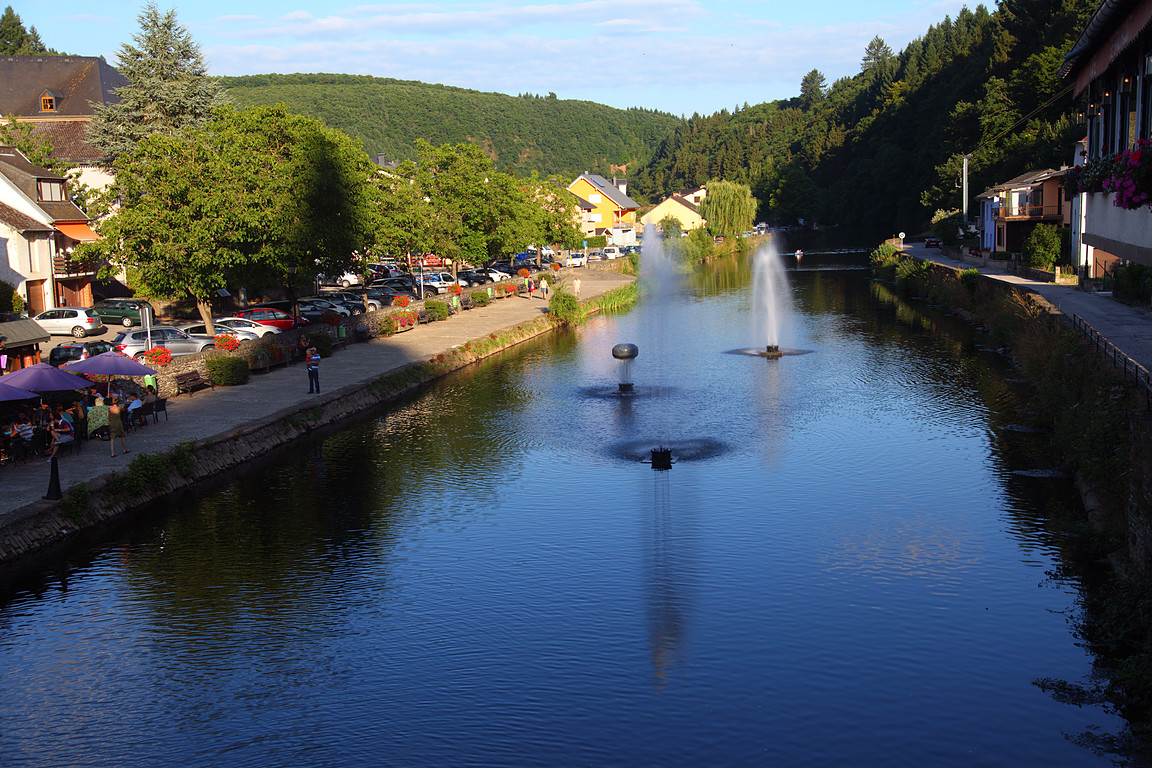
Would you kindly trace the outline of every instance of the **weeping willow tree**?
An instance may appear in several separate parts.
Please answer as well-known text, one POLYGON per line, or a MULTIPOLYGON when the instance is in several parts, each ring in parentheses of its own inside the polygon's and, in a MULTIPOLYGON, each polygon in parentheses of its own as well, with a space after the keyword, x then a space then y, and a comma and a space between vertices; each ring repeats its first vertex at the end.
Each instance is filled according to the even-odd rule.
POLYGON ((752 228, 758 202, 747 185, 728 181, 711 181, 706 185, 707 194, 700 204, 700 212, 707 222, 708 231, 715 235, 731 238, 752 228))

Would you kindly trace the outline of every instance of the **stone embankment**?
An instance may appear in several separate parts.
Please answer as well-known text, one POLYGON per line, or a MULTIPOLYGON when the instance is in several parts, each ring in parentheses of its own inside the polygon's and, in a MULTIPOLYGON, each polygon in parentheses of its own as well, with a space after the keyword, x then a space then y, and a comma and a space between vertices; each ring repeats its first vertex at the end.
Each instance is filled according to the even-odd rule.
MULTIPOLYGON (((368 412, 440 376, 553 329, 543 300, 516 296, 396 335, 351 345, 321 362, 322 395, 308 395, 306 374, 301 366, 282 366, 253 377, 246 385, 205 390, 168 401, 169 419, 133 432, 127 439, 132 453, 111 457, 108 443, 87 441, 78 455, 61 456, 58 461, 61 484, 66 489, 63 501, 41 501, 49 482, 49 465, 42 461, 3 468, 5 497, 0 503, 0 563, 13 563, 36 553, 51 551, 161 499, 249 463, 316 430, 368 412)), ((582 282, 581 299, 590 300, 633 281, 631 276, 600 270, 576 270, 582 282)))

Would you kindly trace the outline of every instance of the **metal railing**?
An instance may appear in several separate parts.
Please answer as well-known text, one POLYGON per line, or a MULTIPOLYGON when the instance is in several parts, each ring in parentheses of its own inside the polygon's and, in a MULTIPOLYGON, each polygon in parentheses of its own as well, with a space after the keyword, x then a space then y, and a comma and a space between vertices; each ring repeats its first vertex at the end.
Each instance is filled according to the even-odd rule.
POLYGON ((1152 373, 1144 366, 1132 359, 1101 334, 1079 315, 1073 313, 1072 320, 1074 327, 1091 341, 1097 353, 1101 355, 1115 367, 1120 369, 1125 377, 1131 377, 1136 385, 1143 388, 1146 396, 1146 407, 1152 411, 1152 373))

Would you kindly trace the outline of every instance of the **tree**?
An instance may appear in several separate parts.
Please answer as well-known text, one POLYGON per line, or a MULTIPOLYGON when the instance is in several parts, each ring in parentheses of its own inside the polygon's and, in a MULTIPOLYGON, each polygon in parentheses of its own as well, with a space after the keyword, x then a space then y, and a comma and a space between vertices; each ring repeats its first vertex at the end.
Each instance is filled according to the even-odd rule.
POLYGON ((712 181, 707 184, 707 193, 700 205, 700 212, 707 222, 708 229, 712 234, 731 238, 750 229, 754 219, 757 203, 747 185, 726 181, 712 181))
POLYGON ((882 38, 875 36, 866 47, 864 56, 861 63, 861 71, 865 73, 886 70, 891 64, 894 55, 892 50, 882 38))
POLYGON ((821 102, 825 98, 826 82, 824 75, 818 69, 813 69, 803 77, 800 87, 800 105, 801 109, 808 111, 821 102))
POLYGON ((1040 223, 1035 226, 1023 243, 1022 254, 1024 261, 1030 266, 1038 269, 1049 270, 1060 260, 1064 251, 1065 232, 1061 227, 1040 223))
POLYGON ((210 77, 199 46, 184 27, 177 22, 175 9, 161 15, 154 3, 149 2, 137 18, 142 30, 133 38, 137 46, 123 44, 119 52, 117 68, 130 83, 115 90, 119 102, 95 105, 95 115, 89 127, 88 141, 103 152, 110 161, 132 150, 137 143, 150 134, 157 132, 173 136, 186 127, 200 128, 210 119, 212 111, 225 103, 224 93, 217 78, 210 77))
POLYGON ((225 109, 203 129, 187 128, 175 134, 153 133, 117 159, 116 178, 108 193, 122 201, 119 210, 98 225, 103 240, 82 246, 81 255, 95 255, 126 271, 131 282, 144 293, 163 298, 191 297, 211 332, 211 300, 220 289, 255 283, 286 283, 292 272, 304 283, 320 272, 333 273, 349 268, 355 251, 371 246, 375 206, 368 159, 351 139, 308 118, 292 116, 281 108, 225 109))
POLYGON ((30 55, 51 53, 42 42, 34 26, 30 30, 26 30, 20 17, 15 12, 12 7, 8 5, 0 19, 0 55, 30 55))
POLYGON ((682 222, 672 214, 668 214, 661 219, 657 225, 663 235, 665 240, 675 239, 680 237, 683 230, 682 222))

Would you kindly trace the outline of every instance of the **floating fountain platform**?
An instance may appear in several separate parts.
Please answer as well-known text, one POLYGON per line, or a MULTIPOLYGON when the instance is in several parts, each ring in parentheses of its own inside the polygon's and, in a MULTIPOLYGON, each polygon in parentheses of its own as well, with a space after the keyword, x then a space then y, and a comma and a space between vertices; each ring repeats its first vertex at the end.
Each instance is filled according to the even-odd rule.
POLYGON ((651 450, 651 465, 654 471, 664 471, 669 470, 674 462, 671 455, 671 449, 662 446, 651 450))
POLYGON ((730 350, 726 351, 726 354, 749 356, 771 359, 778 359, 785 356, 794 356, 807 354, 811 354, 815 350, 809 350, 785 348, 774 345, 770 345, 765 348, 746 348, 730 350))
POLYGON ((760 353, 763 357, 771 359, 777 359, 784 355, 783 353, 778 345, 767 345, 766 350, 760 353))

